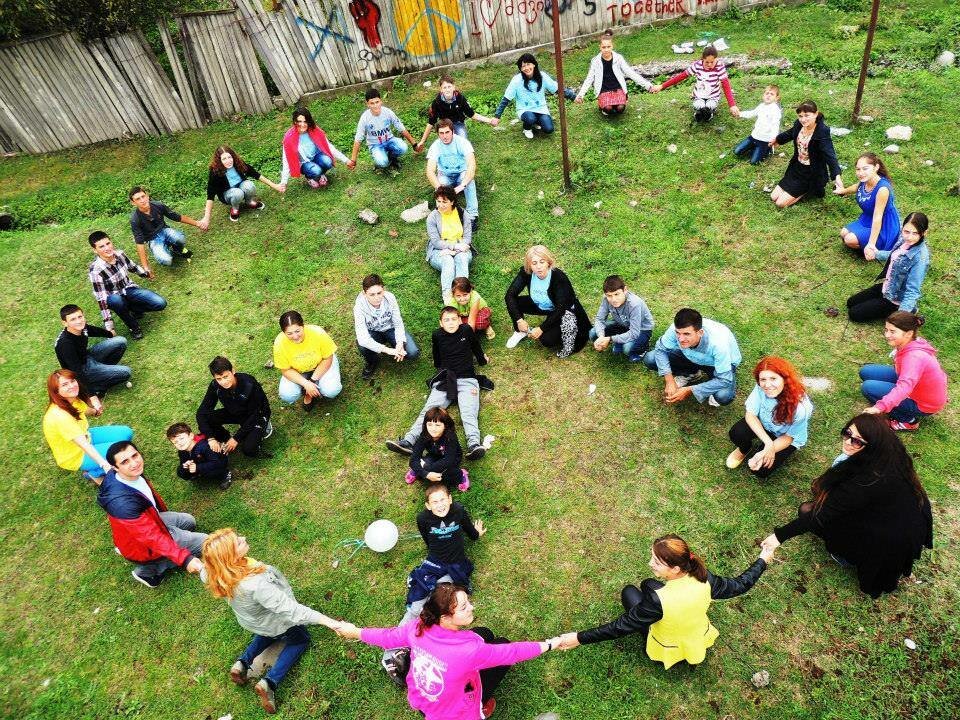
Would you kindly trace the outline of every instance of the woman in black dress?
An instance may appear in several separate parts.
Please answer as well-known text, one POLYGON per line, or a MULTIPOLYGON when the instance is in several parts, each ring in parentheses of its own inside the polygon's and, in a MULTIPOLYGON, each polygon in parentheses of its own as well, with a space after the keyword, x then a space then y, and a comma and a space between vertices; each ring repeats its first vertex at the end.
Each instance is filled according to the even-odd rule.
POLYGON ((827 552, 842 566, 856 568, 861 590, 874 598, 896 589, 900 576, 910 576, 914 560, 919 558, 923 547, 932 548, 932 515, 929 500, 916 474, 911 456, 883 416, 862 413, 849 421, 842 431, 843 451, 831 468, 812 483, 813 499, 800 505, 797 519, 777 529, 763 541, 765 547, 775 548, 792 537, 811 531, 823 539, 827 552))
POLYGON ((844 186, 841 176, 841 169, 834 150, 829 128, 813 100, 806 100, 796 107, 798 119, 790 129, 779 134, 770 144, 773 149, 792 140, 794 144, 794 153, 784 176, 771 193, 770 198, 780 208, 786 208, 807 196, 824 198, 826 184, 832 177, 837 190, 843 190, 844 186))

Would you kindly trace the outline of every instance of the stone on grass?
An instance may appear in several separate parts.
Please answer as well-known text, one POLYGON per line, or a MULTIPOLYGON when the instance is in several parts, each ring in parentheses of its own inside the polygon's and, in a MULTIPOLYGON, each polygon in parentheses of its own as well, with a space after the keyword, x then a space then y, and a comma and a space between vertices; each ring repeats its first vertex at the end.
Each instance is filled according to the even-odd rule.
POLYGON ((904 645, 910 650, 917 650, 917 644, 910 638, 905 638, 904 645))
POLYGON ((359 219, 371 225, 377 224, 379 218, 378 214, 368 208, 364 208, 358 215, 359 219))
POLYGON ((854 35, 859 31, 860 27, 859 25, 842 25, 838 27, 840 33, 848 37, 854 35))
POLYGON ((833 383, 829 378, 823 377, 806 377, 802 377, 802 383, 807 390, 811 392, 827 392, 833 389, 833 383))
POLYGON ((912 137, 912 129, 910 126, 900 125, 890 127, 886 131, 886 137, 889 139, 894 140, 909 141, 912 137))
POLYGON ((836 127, 831 126, 830 133, 832 136, 841 137, 848 135, 853 131, 850 128, 836 127))
POLYGON ((392 238, 396 238, 399 236, 399 232, 395 229, 391 229, 388 231, 388 235, 392 238))
POLYGON ((838 317, 840 313, 839 308, 831 306, 826 308, 823 312, 827 317, 834 318, 838 317))
POLYGON ((423 87, 428 88, 432 86, 432 81, 428 80, 427 80, 423 82, 423 87))
POLYGON ((924 161, 924 165, 929 167, 934 165, 934 161, 930 159, 928 159, 924 161))
POLYGON ((558 217, 565 215, 565 211, 562 207, 556 206, 551 211, 553 216, 558 217))
POLYGON ((945 50, 936 58, 935 63, 943 67, 949 67, 954 65, 956 60, 955 54, 949 50, 945 50))
POLYGON ((537 194, 537 198, 540 200, 544 200, 545 194, 543 190, 539 190, 537 194))
POLYGON ((593 204, 593 205, 595 209, 600 209, 600 208, 602 205, 602 201, 598 201, 593 204))
POLYGON ((884 152, 890 154, 894 154, 899 153, 900 149, 899 145, 895 144, 890 144, 884 148, 884 152))
POLYGON ((637 207, 639 203, 635 200, 630 200, 628 204, 629 204, 630 207, 637 207))
POLYGON ((401 212, 401 219, 408 223, 415 223, 424 220, 430 213, 428 202, 425 201, 421 203, 405 210, 401 212))
POLYGON ((870 115, 860 115, 858 118, 859 121, 864 122, 872 122, 874 121, 874 117, 870 115))
POLYGON ((538 715, 534 717, 534 720, 559 720, 559 716, 555 713, 551 712, 546 712, 548 713, 543 713, 538 715))
POLYGON ((669 153, 674 154, 678 151, 678 148, 676 144, 669 144, 666 149, 669 153))
POLYGON ((753 674, 751 681, 755 688, 760 688, 768 686, 770 682, 770 677, 769 672, 764 669, 753 674))

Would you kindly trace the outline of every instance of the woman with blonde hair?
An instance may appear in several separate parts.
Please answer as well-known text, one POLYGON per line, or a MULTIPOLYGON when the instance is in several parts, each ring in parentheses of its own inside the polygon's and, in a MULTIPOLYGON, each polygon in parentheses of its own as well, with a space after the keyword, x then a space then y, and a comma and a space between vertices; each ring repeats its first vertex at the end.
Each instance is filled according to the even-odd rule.
POLYGON ((625 612, 616 620, 591 630, 561 635, 560 649, 572 649, 579 645, 614 639, 638 632, 644 636, 648 656, 668 668, 683 660, 693 667, 704 661, 707 648, 713 645, 720 632, 711 625, 707 612, 713 600, 733 598, 747 592, 765 571, 775 549, 766 547, 748 569, 736 578, 719 577, 708 571, 702 559, 693 553, 680 536, 669 534, 654 540, 649 565, 657 579, 645 579, 639 588, 628 584, 620 593, 625 612))
POLYGON ((229 672, 232 681, 238 685, 246 685, 249 670, 255 658, 276 641, 281 640, 286 644, 273 666, 254 686, 265 712, 276 713, 275 690, 287 673, 309 646, 311 637, 305 625, 323 625, 331 629, 338 628, 340 624, 331 618, 297 602, 289 582, 279 570, 249 557, 249 546, 246 539, 231 528, 224 528, 211 533, 204 542, 202 556, 204 568, 202 578, 213 597, 226 599, 241 626, 255 635, 229 672))
POLYGON ((545 245, 534 245, 527 250, 523 265, 508 289, 505 298, 507 309, 516 330, 506 344, 507 348, 515 348, 526 336, 536 340, 548 348, 557 349, 557 357, 565 358, 583 348, 587 341, 591 323, 567 275, 556 266, 556 257, 545 245), (546 316, 538 327, 531 328, 525 318, 526 314, 546 316), (520 295, 526 289, 527 295, 520 295))

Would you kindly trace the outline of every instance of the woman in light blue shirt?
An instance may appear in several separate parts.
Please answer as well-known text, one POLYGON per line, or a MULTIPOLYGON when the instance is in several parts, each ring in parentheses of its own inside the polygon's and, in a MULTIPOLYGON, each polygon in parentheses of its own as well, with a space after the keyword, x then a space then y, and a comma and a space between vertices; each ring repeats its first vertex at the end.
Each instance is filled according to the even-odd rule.
MULTIPOLYGON (((551 134, 555 128, 546 101, 546 92, 553 94, 558 93, 558 83, 548 74, 540 70, 535 57, 529 53, 523 53, 517 61, 519 72, 511 79, 493 116, 498 120, 511 101, 516 103, 517 114, 523 125, 523 133, 529 140, 534 138, 533 130, 537 127, 545 134, 551 134)), ((565 98, 572 100, 576 94, 570 89, 564 89, 565 98)))
POLYGON ((749 457, 747 464, 750 472, 759 478, 766 478, 785 462, 796 450, 807 443, 808 425, 814 407, 805 392, 801 377, 789 361, 776 356, 766 356, 756 366, 753 373, 757 383, 747 399, 745 416, 730 428, 729 437, 737 447, 727 456, 726 467, 736 469, 749 457), (762 444, 759 451, 753 452, 757 440, 762 444))

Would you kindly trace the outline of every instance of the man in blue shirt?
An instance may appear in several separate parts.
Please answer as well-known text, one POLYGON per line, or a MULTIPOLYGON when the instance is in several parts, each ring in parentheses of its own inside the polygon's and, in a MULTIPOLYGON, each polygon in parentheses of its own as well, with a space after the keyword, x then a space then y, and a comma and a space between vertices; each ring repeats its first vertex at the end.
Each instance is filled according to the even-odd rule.
POLYGON ((453 187, 456 193, 463 193, 465 200, 464 214, 471 222, 475 230, 478 214, 478 203, 476 185, 474 178, 476 171, 476 161, 473 147, 469 140, 454 133, 453 121, 443 118, 437 125, 438 138, 428 150, 426 174, 434 189, 442 185, 453 187))
POLYGON ((644 356, 643 362, 650 369, 655 369, 664 380, 664 400, 669 404, 679 403, 692 395, 700 403, 706 402, 715 407, 730 404, 734 399, 736 387, 736 370, 742 359, 737 342, 729 328, 718 322, 705 318, 695 309, 683 308, 676 313, 674 321, 657 342, 655 348, 644 356), (707 375, 707 381, 695 384, 694 381, 701 372, 707 375))

